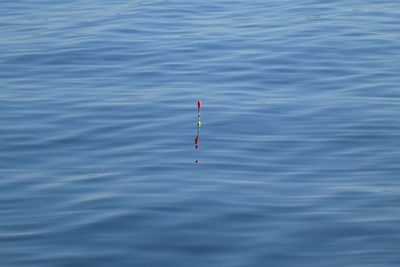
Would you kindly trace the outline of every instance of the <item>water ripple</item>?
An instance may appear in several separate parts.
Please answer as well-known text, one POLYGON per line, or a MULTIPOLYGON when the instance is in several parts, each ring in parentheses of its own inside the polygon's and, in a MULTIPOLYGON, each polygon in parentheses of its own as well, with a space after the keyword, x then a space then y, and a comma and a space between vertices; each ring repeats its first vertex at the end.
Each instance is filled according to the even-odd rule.
POLYGON ((399 83, 398 3, 394 1, 339 1, 328 3, 318 0, 294 3, 290 1, 252 1, 222 0, 209 2, 169 0, 131 1, 90 1, 83 2, 73 1, 62 3, 19 1, 2 3, 0 73, 2 88, 0 95, 0 149, 0 194, 0 265, 9 266, 263 266, 397 266, 399 261, 398 209, 399 197, 399 83), (193 148, 197 127, 197 98, 203 101, 199 149, 193 148))

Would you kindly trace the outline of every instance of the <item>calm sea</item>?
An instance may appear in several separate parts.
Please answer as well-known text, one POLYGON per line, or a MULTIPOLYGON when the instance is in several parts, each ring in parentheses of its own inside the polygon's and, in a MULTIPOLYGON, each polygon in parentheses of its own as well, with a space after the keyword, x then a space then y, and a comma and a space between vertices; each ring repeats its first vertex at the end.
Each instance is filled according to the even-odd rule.
POLYGON ((242 267, 335 267, 339 266, 372 267, 400 266, 400 2, 380 0, 329 1, 319 0, 248 0, 158 0, 18 1, 2 0, 0 7, 0 266, 80 267, 85 266, 242 267), (203 100, 198 150, 194 143, 197 132, 197 99, 203 100))

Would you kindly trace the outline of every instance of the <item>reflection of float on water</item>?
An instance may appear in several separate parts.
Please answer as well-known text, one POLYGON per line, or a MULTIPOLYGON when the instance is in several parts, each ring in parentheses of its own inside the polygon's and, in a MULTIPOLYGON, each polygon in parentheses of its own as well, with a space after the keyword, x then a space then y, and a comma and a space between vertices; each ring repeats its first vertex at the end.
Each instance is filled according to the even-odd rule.
POLYGON ((199 140, 198 134, 195 139, 195 148, 198 149, 199 147, 199 142, 198 138, 199 140))

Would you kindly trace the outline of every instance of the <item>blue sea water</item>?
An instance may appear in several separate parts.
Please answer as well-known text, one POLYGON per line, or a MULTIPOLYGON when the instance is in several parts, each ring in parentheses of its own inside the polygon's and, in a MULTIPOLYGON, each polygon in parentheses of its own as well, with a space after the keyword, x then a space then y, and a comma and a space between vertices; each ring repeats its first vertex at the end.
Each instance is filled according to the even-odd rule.
POLYGON ((2 0, 0 9, 0 266, 145 266, 198 267, 329 266, 376 267, 400 265, 400 74, 400 2, 380 0, 346 1, 300 0, 243 1, 228 0, 56 1, 2 0), (202 100, 199 148, 195 148, 198 98, 202 100))

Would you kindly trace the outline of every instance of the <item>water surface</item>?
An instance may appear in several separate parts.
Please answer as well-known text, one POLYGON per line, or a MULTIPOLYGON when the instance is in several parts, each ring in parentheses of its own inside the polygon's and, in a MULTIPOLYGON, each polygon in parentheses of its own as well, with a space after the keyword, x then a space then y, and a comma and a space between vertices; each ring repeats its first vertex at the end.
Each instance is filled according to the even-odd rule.
POLYGON ((2 1, 0 23, 0 124, 0 266, 247 266, 399 266, 400 234, 400 186, 399 182, 400 110, 399 71, 400 63, 400 4, 396 1, 290 1, 286 0, 214 1, 173 0, 167 1, 70 1, 66 3, 27 1, 2 1), (198 98, 202 100, 200 147, 195 149, 198 98))

